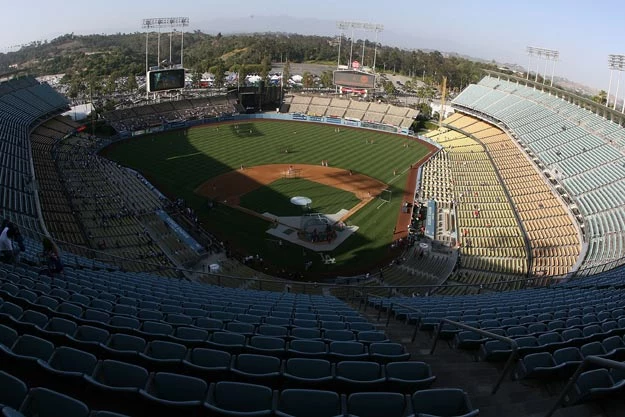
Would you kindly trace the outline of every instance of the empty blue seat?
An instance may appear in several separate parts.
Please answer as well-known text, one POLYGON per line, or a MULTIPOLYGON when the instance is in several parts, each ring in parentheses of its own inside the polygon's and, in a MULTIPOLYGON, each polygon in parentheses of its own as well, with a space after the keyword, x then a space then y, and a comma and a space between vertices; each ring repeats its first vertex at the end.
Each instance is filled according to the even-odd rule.
POLYGON ((432 375, 430 366, 424 362, 412 361, 406 361, 404 362, 394 362, 386 364, 385 371, 387 383, 392 387, 394 391, 406 393, 411 393, 417 390, 429 388, 437 378, 432 375))
POLYGON ((222 379, 226 379, 229 374, 231 363, 231 357, 230 353, 223 351, 204 348, 194 348, 189 352, 188 357, 182 361, 183 369, 194 376, 196 376, 208 381, 217 381, 222 379))
POLYGON ((256 417, 273 416, 273 391, 268 387, 259 385, 236 382, 222 381, 210 385, 206 401, 204 405, 208 410, 211 415, 238 417, 245 416, 256 417))
POLYGON ((3 365, 3 369, 11 373, 17 373, 13 370, 19 371, 21 375, 26 373, 30 374, 38 369, 37 364, 38 360, 48 361, 55 349, 54 345, 49 341, 30 335, 26 334, 17 338, 13 346, 10 348, 0 345, 0 361, 3 365))
POLYGON ((388 392, 360 392, 349 395, 347 402, 347 412, 349 416, 368 417, 404 417, 407 405, 406 397, 400 393, 388 392))
POLYGON ((128 410, 133 410, 138 398, 138 391, 146 386, 148 380, 149 374, 145 368, 127 363, 113 360, 102 360, 96 367, 93 376, 85 376, 86 388, 91 401, 103 401, 100 407, 106 407, 106 399, 113 397, 128 410))
MULTIPOLYGON (((299 339, 320 340, 322 337, 322 333, 320 329, 314 328, 293 328, 290 332, 290 337, 294 339, 299 339)), ((330 330, 325 333, 332 332, 341 332, 337 330, 330 330)), ((353 332, 346 331, 351 334, 353 339, 353 332)))
POLYGON ((84 403, 68 396, 45 388, 34 388, 30 390, 18 411, 26 416, 49 417, 85 417, 89 416, 89 409, 84 403))
POLYGON ((339 341, 337 342, 331 342, 329 346, 329 353, 331 357, 335 360, 339 361, 346 360, 360 360, 368 358, 368 353, 365 345, 359 342, 343 342, 339 341))
POLYGON ((376 331, 364 331, 357 334, 357 340, 362 343, 368 344, 373 343, 384 343, 389 341, 384 332, 376 331))
POLYGON ((333 381, 334 373, 333 366, 329 361, 321 359, 305 358, 291 358, 286 361, 283 375, 286 380, 287 385, 290 387, 323 388, 329 385, 333 381))
MULTIPOLYGON (((340 341, 352 341, 356 340, 355 333, 349 330, 324 330, 324 338, 327 342, 340 341)), ((297 328, 293 331, 298 330, 297 328)))
POLYGON ((540 352, 536 353, 530 354, 519 360, 514 375, 516 379, 531 378, 551 378, 558 377, 559 375, 556 368, 556 364, 551 354, 547 352, 540 352))
POLYGON ((154 338, 157 336, 171 335, 173 332, 173 328, 171 325, 159 322, 145 321, 142 326, 140 330, 141 334, 145 336, 145 337, 154 338))
POLYGON ((138 355, 141 360, 142 365, 151 370, 166 371, 175 372, 180 366, 182 361, 185 357, 187 352, 186 346, 178 343, 169 342, 161 340, 155 340, 148 343, 144 352, 143 352, 138 355))
POLYGON ((218 331, 223 329, 224 324, 221 320, 204 317, 200 317, 195 319, 195 326, 210 331, 218 331))
POLYGON ((354 332, 367 331, 371 331, 375 330, 375 326, 373 324, 365 322, 353 322, 349 324, 349 328, 354 332))
POLYGON ((10 407, 14 409, 19 409, 28 392, 28 388, 24 382, 17 378, 5 372, 0 371, 0 410, 4 406, 10 407))
POLYGON ((264 385, 272 386, 276 384, 280 376, 281 366, 281 360, 275 357, 262 355, 250 354, 239 354, 233 361, 231 372, 239 381, 251 383, 258 383, 264 385))
POLYGON ((328 347, 323 341, 319 340, 292 340, 289 344, 288 350, 287 352, 290 357, 299 357, 320 358, 325 359, 328 355, 328 347))
POLYGON ((0 325, 0 344, 9 349, 13 346, 18 337, 18 333, 14 329, 1 324, 0 325))
POLYGON ((569 404, 576 404, 591 400, 594 400, 622 392, 625 385, 625 380, 615 382, 610 372, 606 369, 595 369, 581 373, 570 391, 566 402, 569 404))
POLYGON ((242 334, 223 332, 216 332, 211 335, 209 341, 205 343, 208 347, 220 350, 224 350, 229 352, 233 354, 237 354, 242 351, 246 343, 246 337, 242 334))
POLYGON ((559 374, 563 377, 567 377, 573 374, 578 366, 580 365, 583 359, 582 355, 578 348, 572 347, 566 347, 568 348, 557 349, 553 354, 553 358, 555 362, 558 369, 559 374))
POLYGON ((343 414, 340 398, 336 392, 320 390, 296 389, 287 389, 282 391, 279 395, 276 411, 276 415, 280 417, 334 417, 343 414))
POLYGON ((396 361, 407 361, 410 357, 410 353, 406 352, 403 345, 398 343, 392 343, 371 343, 369 346, 369 352, 371 359, 372 359, 381 363, 384 363, 396 361))
POLYGON ((411 400, 413 412, 417 416, 422 415, 446 417, 450 416, 457 417, 471 417, 479 415, 479 410, 473 408, 466 393, 459 389, 429 389, 415 392, 412 396, 411 400))
POLYGON ((175 329, 174 334, 170 338, 175 342, 183 344, 188 347, 198 346, 202 344, 203 341, 207 340, 209 336, 209 332, 206 330, 193 327, 182 327, 182 326, 175 329))
POLYGON ((103 353, 103 356, 113 359, 113 358, 133 361, 137 357, 139 353, 144 351, 147 343, 144 338, 120 333, 112 334, 105 344, 100 345, 100 348, 103 353))
POLYGON ((171 413, 171 415, 197 415, 201 412, 203 403, 206 399, 208 391, 208 386, 206 382, 198 378, 176 374, 163 372, 158 372, 149 380, 146 389, 141 389, 139 393, 143 399, 148 412, 152 411, 152 415, 161 415, 171 413))
POLYGON ((374 362, 346 361, 337 362, 336 369, 336 380, 345 392, 376 391, 385 381, 384 368, 379 364, 374 362))
POLYGON ((81 350, 85 350, 90 352, 97 353, 101 344, 104 344, 109 338, 109 332, 100 328, 87 325, 81 325, 83 326, 78 326, 73 335, 68 335, 66 336, 71 346, 81 350))
POLYGON ((248 345, 247 344, 246 349, 251 353, 256 353, 266 355, 271 355, 275 356, 280 357, 284 356, 286 352, 286 344, 285 340, 277 337, 258 336, 254 336, 250 338, 248 345))
POLYGON ((132 317, 122 316, 114 316, 108 321, 109 326, 119 329, 129 329, 136 330, 140 329, 141 325, 140 321, 132 317))
POLYGON ((257 329, 257 334, 265 336, 285 338, 288 336, 288 327, 270 325, 262 324, 257 329))

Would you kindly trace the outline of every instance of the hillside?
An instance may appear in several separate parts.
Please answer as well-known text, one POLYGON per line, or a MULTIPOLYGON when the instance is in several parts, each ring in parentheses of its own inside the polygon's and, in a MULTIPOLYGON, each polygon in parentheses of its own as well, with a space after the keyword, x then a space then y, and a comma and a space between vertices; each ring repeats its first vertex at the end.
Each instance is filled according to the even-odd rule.
MULTIPOLYGON (((123 34, 77 36, 73 34, 67 34, 49 41, 33 43, 14 52, 0 53, 0 74, 17 70, 38 76, 43 75, 64 73, 70 78, 89 79, 93 77, 139 75, 145 72, 145 33, 136 32, 123 34)), ((220 34, 211 35, 197 31, 184 34, 184 67, 193 72, 203 72, 220 67, 241 72, 250 72, 262 67, 269 71, 269 62, 282 62, 289 61, 294 63, 337 62, 337 39, 330 37, 277 33, 235 34, 224 36, 220 34)), ((456 56, 445 56, 438 51, 429 52, 410 50, 387 46, 377 48, 377 71, 390 70, 400 74, 414 74, 417 69, 430 77, 432 83, 437 84, 441 75, 447 75, 449 88, 456 88, 468 81, 476 81, 482 76, 481 68, 495 69, 491 64, 479 63, 456 56)), ((161 34, 161 58, 169 56, 169 34, 161 34)), ((364 65, 372 65, 374 44, 366 42, 364 65)), ((175 64, 180 61, 180 39, 173 39, 172 60, 175 64)), ((152 34, 150 46, 150 65, 156 64, 156 34, 152 34)), ((342 48, 341 62, 349 62, 349 48, 342 48)), ((355 48, 354 58, 361 60, 362 47, 355 48)))

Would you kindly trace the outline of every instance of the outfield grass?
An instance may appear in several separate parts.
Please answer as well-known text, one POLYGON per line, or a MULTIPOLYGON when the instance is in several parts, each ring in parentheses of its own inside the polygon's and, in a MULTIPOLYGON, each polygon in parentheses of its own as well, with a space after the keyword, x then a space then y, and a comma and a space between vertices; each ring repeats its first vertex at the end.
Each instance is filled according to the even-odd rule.
MULTIPOLYGON (((429 149, 419 143, 405 140, 399 136, 361 129, 341 127, 339 134, 332 125, 297 122, 256 121, 205 126, 138 138, 120 142, 104 150, 103 154, 109 158, 139 171, 170 197, 181 197, 196 211, 207 228, 245 253, 261 253, 269 262, 300 270, 308 258, 318 262, 320 256, 306 253, 298 246, 274 247, 265 234, 267 222, 221 205, 209 212, 204 198, 195 194, 194 190, 208 179, 238 168, 242 165, 250 166, 274 163, 293 164, 320 164, 321 160, 328 160, 331 166, 353 170, 387 183, 393 192, 393 202, 380 205, 380 200, 374 200, 353 216, 349 222, 360 226, 359 232, 352 236, 332 254, 338 259, 335 265, 313 264, 312 272, 327 271, 331 273, 348 269, 361 270, 378 262, 386 256, 399 210, 408 167, 426 155, 429 149)), ((266 190, 276 196, 275 190, 266 190)))
POLYGON ((304 196, 313 200, 309 211, 327 214, 333 214, 343 209, 349 210, 359 202, 358 198, 352 193, 311 181, 299 178, 280 179, 266 186, 246 194, 240 198, 240 206, 256 211, 261 214, 267 212, 279 216, 300 216, 303 208, 293 205, 290 201, 291 197, 298 196, 304 196))

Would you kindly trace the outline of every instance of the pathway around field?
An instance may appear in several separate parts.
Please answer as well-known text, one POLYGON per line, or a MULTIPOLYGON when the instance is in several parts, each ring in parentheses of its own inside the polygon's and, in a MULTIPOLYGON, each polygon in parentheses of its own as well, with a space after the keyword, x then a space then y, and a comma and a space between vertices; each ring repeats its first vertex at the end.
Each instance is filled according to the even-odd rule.
MULTIPOLYGON (((400 207, 393 238, 395 240, 408 237, 409 229, 412 219, 413 207, 405 213, 402 211, 404 202, 414 203, 418 171, 419 167, 426 163, 438 150, 437 148, 432 145, 420 141, 418 142, 428 147, 429 153, 422 158, 416 163, 407 169, 408 173, 404 190, 402 203, 400 207)), ((417 139, 411 138, 412 141, 417 139)))
POLYGON ((290 169, 299 170, 299 178, 315 182, 353 193, 361 201, 369 200, 378 196, 388 186, 382 182, 365 175, 338 168, 301 164, 272 164, 249 167, 232 171, 210 179, 195 189, 195 193, 204 197, 210 198, 222 203, 238 208, 242 196, 263 186, 267 186, 277 180, 285 177, 285 173, 290 169))

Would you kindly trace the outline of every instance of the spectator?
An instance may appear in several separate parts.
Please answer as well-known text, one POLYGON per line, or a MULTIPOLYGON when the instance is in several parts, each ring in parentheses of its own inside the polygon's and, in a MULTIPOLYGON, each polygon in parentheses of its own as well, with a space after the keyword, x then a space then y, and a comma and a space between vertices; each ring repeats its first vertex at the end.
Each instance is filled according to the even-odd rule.
POLYGON ((3 226, 0 235, 0 261, 7 263, 12 263, 16 262, 16 256, 18 251, 13 245, 12 234, 8 226, 3 226))
POLYGON ((15 223, 11 222, 7 219, 5 219, 2 224, 1 230, 4 230, 5 227, 8 227, 9 231, 8 232, 9 237, 18 245, 20 251, 23 252, 25 251, 25 246, 23 236, 22 236, 18 226, 15 223))
POLYGON ((60 255, 58 247, 54 243, 50 238, 44 237, 42 242, 43 248, 43 254, 46 259, 47 264, 47 268, 39 273, 44 273, 50 276, 63 273, 64 267, 60 255))

